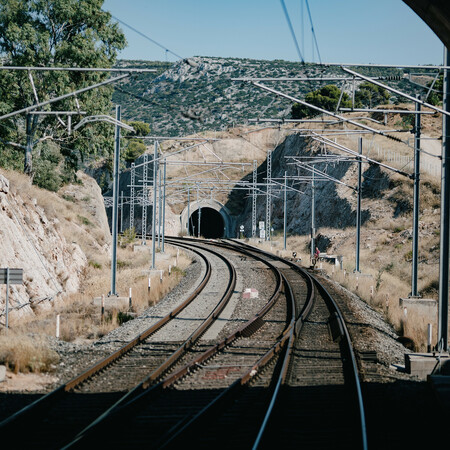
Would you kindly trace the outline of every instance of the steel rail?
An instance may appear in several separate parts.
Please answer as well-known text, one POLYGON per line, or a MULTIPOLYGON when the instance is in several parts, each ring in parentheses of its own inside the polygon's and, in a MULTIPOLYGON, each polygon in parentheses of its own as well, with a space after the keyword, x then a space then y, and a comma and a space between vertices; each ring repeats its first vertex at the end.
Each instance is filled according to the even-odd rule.
MULTIPOLYGON (((286 297, 291 313, 289 324, 275 344, 244 374, 231 385, 217 396, 200 411, 188 420, 182 419, 177 427, 172 427, 169 433, 158 441, 157 448, 171 447, 183 438, 187 432, 192 433, 192 428, 197 428, 225 403, 229 403, 231 398, 236 395, 255 378, 258 373, 279 353, 280 357, 273 378, 276 378, 268 406, 254 443, 253 448, 257 448, 271 416, 281 388, 285 381, 292 354, 295 337, 300 330, 303 322, 311 310, 314 299, 314 292, 312 280, 307 273, 303 271, 296 265, 288 261, 284 261, 280 258, 274 258, 281 260, 306 279, 309 293, 308 298, 301 311, 297 311, 295 300, 290 284, 284 275, 280 273, 283 283, 286 297)), ((233 244, 223 245, 248 255, 255 257, 253 252, 236 245, 232 240, 233 244)), ((264 254, 272 259, 274 255, 264 254)), ((268 265, 267 258, 262 260, 268 265)))
POLYGON ((193 250, 196 253, 205 261, 206 267, 206 271, 202 280, 192 294, 183 302, 168 314, 128 343, 123 346, 109 356, 101 360, 85 371, 71 380, 45 395, 24 408, 15 413, 0 423, 0 430, 15 424, 19 420, 25 419, 32 414, 36 414, 61 396, 78 386, 119 359, 127 353, 133 348, 142 342, 161 328, 174 318, 201 293, 207 284, 211 275, 211 265, 205 256, 200 253, 193 250))
MULTIPOLYGON (((196 358, 156 384, 151 385, 151 382, 156 380, 159 376, 152 374, 126 395, 128 401, 124 404, 123 398, 77 435, 74 440, 63 448, 73 448, 84 447, 86 439, 104 439, 102 432, 106 426, 119 422, 150 401, 148 396, 161 394, 163 390, 171 386, 197 366, 213 356, 223 349, 228 346, 241 336, 249 336, 259 329, 264 323, 262 318, 273 306, 277 300, 281 292, 282 280, 281 275, 278 270, 260 257, 252 255, 255 258, 260 260, 271 267, 276 275, 277 280, 274 293, 271 298, 261 310, 251 319, 239 327, 239 328, 217 344, 211 347, 202 353, 196 358)), ((166 238, 167 241, 175 245, 182 246, 179 242, 189 243, 190 246, 204 242, 208 244, 211 242, 190 238, 175 238, 166 238)), ((214 314, 214 320, 221 313, 217 311, 214 314)), ((222 245, 222 247, 231 247, 226 245, 222 245)))
MULTIPOLYGON (((317 278, 312 275, 307 273, 305 270, 293 263, 275 255, 271 255, 272 258, 285 262, 291 266, 295 266, 312 280, 326 303, 331 313, 334 312, 336 313, 343 332, 342 341, 346 355, 345 361, 350 368, 348 372, 351 383, 354 385, 357 401, 357 409, 360 423, 361 441, 362 449, 367 450, 368 446, 367 439, 367 432, 364 405, 359 377, 358 368, 354 351, 350 336, 344 318, 340 309, 336 302, 323 285, 317 278)), ((247 244, 240 244, 242 245, 251 248, 255 251, 262 254, 266 254, 268 253, 247 244)), ((237 241, 231 240, 233 242, 237 241)))
POLYGON ((344 318, 340 309, 336 302, 323 285, 312 275, 310 275, 318 288, 323 298, 331 310, 335 311, 343 331, 343 338, 341 342, 347 355, 345 361, 350 370, 348 372, 350 381, 354 386, 356 392, 357 404, 357 409, 360 423, 361 441, 362 449, 367 450, 368 446, 367 439, 367 434, 365 414, 364 405, 357 363, 351 339, 344 318))
MULTIPOLYGON (((110 417, 130 404, 135 404, 145 393, 156 391, 161 388, 161 382, 155 385, 153 384, 159 378, 188 351, 207 330, 226 306, 234 291, 236 280, 236 272, 232 264, 225 258, 217 252, 208 249, 207 251, 221 258, 226 264, 230 272, 230 278, 225 293, 217 305, 214 309, 203 322, 184 342, 180 347, 155 370, 146 377, 137 385, 129 391, 91 423, 78 433, 64 448, 70 448, 82 444, 83 440, 99 431, 108 421, 110 417)), ((166 237, 166 242, 194 251, 191 247, 183 245, 178 242, 170 242, 166 237)))

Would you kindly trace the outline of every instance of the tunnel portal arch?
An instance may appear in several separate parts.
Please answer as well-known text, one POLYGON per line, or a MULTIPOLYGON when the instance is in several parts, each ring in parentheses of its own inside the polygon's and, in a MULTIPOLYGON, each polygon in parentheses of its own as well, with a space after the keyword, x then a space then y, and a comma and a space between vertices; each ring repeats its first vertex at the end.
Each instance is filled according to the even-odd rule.
POLYGON ((198 236, 198 221, 200 215, 200 235, 209 238, 233 237, 234 226, 232 218, 227 208, 221 203, 216 200, 210 199, 191 202, 190 205, 185 207, 180 216, 181 224, 181 230, 183 234, 198 236), (189 208, 189 217, 188 215, 189 208))

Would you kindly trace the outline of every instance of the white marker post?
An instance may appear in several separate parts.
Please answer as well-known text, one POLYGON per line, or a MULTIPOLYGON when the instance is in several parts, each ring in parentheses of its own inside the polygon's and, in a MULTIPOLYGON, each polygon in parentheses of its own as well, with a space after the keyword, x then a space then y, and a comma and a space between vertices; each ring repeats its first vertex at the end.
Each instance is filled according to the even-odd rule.
POLYGON ((427 351, 429 353, 431 353, 432 343, 432 324, 429 323, 428 326, 428 334, 427 351))
POLYGON ((59 339, 60 335, 60 317, 59 313, 56 317, 56 338, 59 339))

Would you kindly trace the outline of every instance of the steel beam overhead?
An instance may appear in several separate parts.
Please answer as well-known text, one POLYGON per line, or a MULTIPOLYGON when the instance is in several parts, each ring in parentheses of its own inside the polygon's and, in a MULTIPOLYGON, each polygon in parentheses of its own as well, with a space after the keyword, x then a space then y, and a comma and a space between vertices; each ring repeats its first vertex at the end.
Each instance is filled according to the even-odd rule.
POLYGON ((0 66, 0 70, 18 70, 51 71, 63 71, 86 72, 119 72, 138 73, 151 72, 153 73, 159 71, 156 69, 146 69, 130 68, 126 69, 114 68, 93 68, 71 67, 50 67, 28 66, 0 66))
POLYGON ((24 113, 28 113, 44 106, 76 95, 99 87, 121 80, 129 76, 129 74, 125 74, 114 78, 111 78, 102 82, 92 85, 52 99, 29 106, 20 110, 14 111, 0 116, 0 120, 24 113))
POLYGON ((260 88, 268 91, 280 96, 301 104, 324 114, 329 115, 336 118, 364 129, 376 134, 378 134, 386 137, 387 136, 386 132, 380 131, 350 119, 341 116, 324 109, 311 104, 297 98, 276 90, 269 87, 256 82, 251 83, 260 88))
POLYGON ((376 164, 387 169, 405 176, 412 179, 414 177, 413 175, 382 163, 362 155, 360 155, 356 152, 341 145, 334 142, 327 138, 320 137, 320 135, 316 135, 319 137, 313 137, 313 139, 323 143, 327 144, 345 152, 356 156, 361 158, 367 162, 376 164))
POLYGON ((345 67, 341 67, 344 71, 349 73, 357 77, 383 88, 389 91, 397 94, 412 101, 412 102, 421 104, 421 105, 429 108, 441 113, 442 114, 450 116, 450 112, 444 110, 421 100, 411 96, 389 86, 382 83, 376 81, 371 78, 365 76, 349 69, 345 67))
POLYGON ((441 66, 431 65, 400 65, 402 64, 396 65, 383 64, 359 63, 322 63, 322 66, 329 66, 362 67, 387 68, 409 68, 429 70, 444 69, 450 69, 450 66, 440 65, 441 66))
POLYGON ((431 115, 435 114, 435 112, 429 111, 421 111, 405 110, 383 109, 371 109, 351 108, 339 108, 339 111, 346 112, 378 112, 386 114, 390 113, 397 114, 426 114, 431 115))
MULTIPOLYGON (((318 82, 323 81, 352 81, 354 77, 281 77, 277 78, 271 77, 244 77, 242 78, 231 78, 231 81, 240 81, 244 82, 261 81, 288 81, 286 82, 293 81, 314 81, 318 82)), ((382 77, 374 77, 374 79, 385 79, 382 77)))

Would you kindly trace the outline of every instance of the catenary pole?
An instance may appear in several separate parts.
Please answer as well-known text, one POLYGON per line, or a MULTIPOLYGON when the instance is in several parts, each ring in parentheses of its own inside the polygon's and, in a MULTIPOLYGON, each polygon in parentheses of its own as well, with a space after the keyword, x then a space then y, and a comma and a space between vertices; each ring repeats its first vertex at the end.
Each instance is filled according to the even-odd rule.
POLYGON ((152 269, 156 268, 155 260, 156 258, 156 233, 156 209, 157 199, 156 195, 157 183, 157 167, 158 145, 158 141, 155 140, 154 145, 153 168, 153 194, 152 217, 152 269))
MULTIPOLYGON (((420 103, 416 103, 415 126, 414 158, 414 185, 413 226, 412 259, 412 267, 411 290, 410 297, 419 297, 418 288, 418 245, 419 223, 419 200, 420 178, 420 146, 421 120, 420 111, 421 107, 420 103)), ((416 96, 420 101, 420 95, 416 96)))
POLYGON ((285 170, 284 177, 284 211, 283 230, 283 236, 284 250, 286 250, 286 238, 287 218, 287 173, 285 170))
POLYGON ((190 218, 190 187, 188 187, 188 198, 187 213, 188 217, 187 230, 187 234, 189 237, 190 233, 190 229, 189 229, 191 221, 190 218))
POLYGON ((166 159, 164 159, 164 164, 163 168, 164 172, 163 177, 163 202, 162 207, 163 211, 162 226, 162 253, 166 252, 165 251, 165 214, 166 194, 166 159))
MULTIPOLYGON (((311 261, 314 257, 315 247, 315 173, 313 169, 312 173, 311 190, 311 261)), ((314 169, 314 164, 313 167, 314 169)))
MULTIPOLYGON (((111 276, 111 288, 109 296, 117 296, 116 289, 117 252, 117 244, 118 212, 118 202, 119 180, 119 171, 120 149, 120 126, 117 122, 115 129, 115 139, 114 160, 113 183, 113 200, 112 223, 112 247, 111 276)), ((120 105, 116 105, 116 120, 120 123, 121 113, 120 105)))
MULTIPOLYGON (((355 272, 358 273, 360 272, 360 246, 361 224, 361 206, 362 184, 362 163, 361 158, 358 158, 358 175, 357 198, 356 221, 356 259, 355 272)), ((359 154, 362 155, 362 138, 360 137, 358 141, 358 146, 359 154)))
MULTIPOLYGON (((443 116, 442 151, 441 188, 441 194, 440 261, 439 294, 438 333, 438 349, 444 351, 448 351, 448 315, 449 283, 450 227, 449 219, 450 203, 450 151, 449 138, 450 124, 449 115, 443 116)), ((448 69, 444 69, 443 94, 443 108, 450 113, 450 73, 448 69)), ((444 62, 446 65, 450 64, 450 55, 448 49, 444 47, 444 62)))

